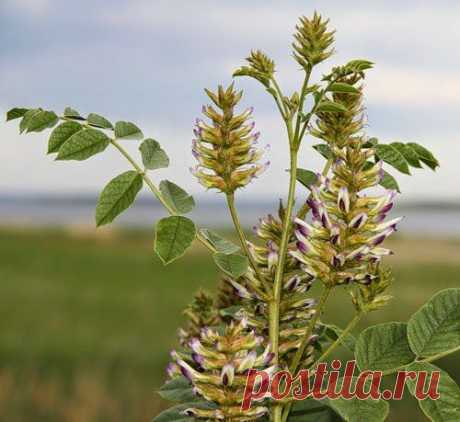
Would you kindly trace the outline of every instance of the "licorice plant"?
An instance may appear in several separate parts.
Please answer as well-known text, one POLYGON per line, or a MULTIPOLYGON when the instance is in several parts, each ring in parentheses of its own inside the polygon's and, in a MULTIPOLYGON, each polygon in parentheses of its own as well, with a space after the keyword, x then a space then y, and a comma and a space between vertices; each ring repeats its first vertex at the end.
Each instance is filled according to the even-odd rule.
MULTIPOLYGON (((386 291, 394 278, 382 259, 393 252, 384 247, 385 239, 395 232, 401 217, 388 218, 399 192, 397 180, 385 170, 388 165, 405 174, 424 165, 435 170, 439 163, 428 150, 417 143, 383 142, 366 134, 363 100, 364 78, 374 65, 368 60, 353 60, 330 71, 312 83, 313 70, 334 54, 334 31, 329 29, 329 22, 316 13, 312 18, 302 17, 296 27, 291 52, 304 77, 302 87, 291 95, 285 95, 275 79, 275 62, 260 50, 252 50, 243 67, 235 70, 234 77, 249 77, 259 82, 274 102, 286 129, 286 147, 290 151, 288 198, 279 202, 277 215, 262 216, 250 238, 241 226, 235 203, 237 192, 261 176, 269 164, 267 148, 260 144, 262 137, 255 127, 252 109, 240 110, 239 103, 243 94, 234 84, 207 91, 207 102, 193 128, 192 154, 197 164, 190 171, 205 188, 219 191, 225 197, 239 242, 238 246, 207 228, 198 228, 186 215, 195 205, 192 196, 170 180, 154 181, 153 170, 169 166, 169 158, 156 139, 146 139, 135 123, 120 121, 113 124, 103 116, 91 113, 85 117, 68 106, 61 115, 39 108, 14 108, 7 113, 7 120, 20 119, 20 132, 39 132, 52 127, 47 153, 56 155, 56 160, 84 160, 113 146, 125 157, 131 168, 116 177, 102 190, 96 210, 96 226, 108 224, 133 203, 137 194, 145 184, 170 215, 156 222, 154 250, 165 265, 181 257, 196 239, 208 249, 222 274, 215 297, 206 292, 199 292, 185 312, 187 322, 178 332, 178 343, 167 369, 167 380, 159 395, 176 403, 154 419, 158 422, 195 420, 220 421, 311 421, 315 420, 382 421, 388 417, 388 402, 383 400, 307 399, 299 402, 290 397, 278 400, 265 396, 247 411, 241 407, 249 369, 257 369, 271 375, 280 369, 288 369, 293 376, 301 369, 314 369, 340 346, 351 349, 360 370, 382 370, 386 376, 400 369, 439 370, 431 362, 460 348, 460 290, 452 289, 439 293, 406 323, 387 323, 368 327, 355 340, 352 331, 365 315, 383 308, 391 298, 386 291), (356 314, 345 329, 323 323, 322 316, 329 298, 340 290, 346 290, 356 314), (324 158, 324 166, 319 172, 298 168, 299 148, 306 141, 324 158), (122 144, 129 139, 143 140, 139 147, 141 162, 128 153, 122 144)), ((441 371, 440 399, 419 401, 423 412, 432 420, 460 420, 460 390, 447 373, 441 371)))

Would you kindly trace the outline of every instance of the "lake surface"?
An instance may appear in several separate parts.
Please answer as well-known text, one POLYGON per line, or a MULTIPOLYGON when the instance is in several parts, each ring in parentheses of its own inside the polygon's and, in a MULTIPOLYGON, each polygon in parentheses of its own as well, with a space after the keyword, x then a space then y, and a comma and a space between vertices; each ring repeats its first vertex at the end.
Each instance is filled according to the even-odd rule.
MULTIPOLYGON (((63 198, 59 197, 0 197, 0 226, 12 225, 21 226, 86 226, 94 225, 94 210, 97 199, 93 197, 63 198)), ((436 204, 430 203, 398 207, 393 213, 394 216, 404 215, 405 217, 399 228, 402 234, 419 235, 428 235, 436 237, 460 237, 460 208, 453 206, 436 207, 436 204)), ((113 223, 117 225, 136 227, 143 227, 153 225, 155 221, 166 215, 160 204, 141 198, 133 206, 113 223)), ((199 226, 216 227, 229 226, 230 219, 224 201, 216 202, 200 202, 190 215, 199 226)), ((244 202, 237 205, 243 225, 250 227, 257 223, 259 217, 270 213, 276 213, 277 205, 262 201, 256 202, 244 202)))

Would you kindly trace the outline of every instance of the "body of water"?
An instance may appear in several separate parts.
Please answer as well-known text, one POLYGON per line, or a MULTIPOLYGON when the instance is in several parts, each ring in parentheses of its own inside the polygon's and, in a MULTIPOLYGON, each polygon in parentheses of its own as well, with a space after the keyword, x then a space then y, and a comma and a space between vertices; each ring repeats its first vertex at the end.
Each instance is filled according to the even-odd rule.
MULTIPOLYGON (((89 197, 85 198, 31 197, 0 197, 0 226, 12 225, 33 226, 87 226, 94 225, 94 213, 96 198, 89 197)), ((392 213, 396 216, 403 215, 404 219, 400 226, 401 234, 420 235, 427 235, 439 237, 460 237, 460 207, 450 206, 436 206, 436 204, 421 204, 406 206, 401 206, 392 213)), ((166 215, 164 210, 159 204, 142 198, 115 220, 114 225, 141 227, 150 226, 166 215)), ((213 227, 229 226, 231 221, 224 201, 208 202, 204 201, 198 204, 191 214, 191 218, 200 226, 213 227)), ((257 223, 259 217, 271 213, 276 213, 277 206, 264 201, 239 203, 238 207, 242 222, 245 226, 250 227, 257 223)))

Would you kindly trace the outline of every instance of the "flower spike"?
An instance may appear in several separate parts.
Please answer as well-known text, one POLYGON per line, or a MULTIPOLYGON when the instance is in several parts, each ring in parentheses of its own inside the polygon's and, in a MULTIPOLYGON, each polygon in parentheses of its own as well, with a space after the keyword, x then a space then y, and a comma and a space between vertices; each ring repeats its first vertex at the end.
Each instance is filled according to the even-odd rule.
POLYGON ((211 99, 215 106, 209 105, 203 106, 202 112, 211 121, 207 123, 200 119, 196 119, 196 125, 193 131, 196 138, 192 143, 192 154, 198 162, 198 166, 193 171, 194 176, 198 178, 199 182, 208 189, 215 189, 228 194, 233 193, 236 189, 243 188, 266 170, 271 162, 260 163, 260 158, 265 154, 265 149, 260 149, 255 146, 260 136, 260 132, 253 132, 255 124, 249 121, 253 112, 253 107, 248 108, 240 114, 236 114, 235 108, 242 96, 242 92, 236 92, 232 84, 226 90, 220 85, 216 93, 206 90, 207 95, 211 99))

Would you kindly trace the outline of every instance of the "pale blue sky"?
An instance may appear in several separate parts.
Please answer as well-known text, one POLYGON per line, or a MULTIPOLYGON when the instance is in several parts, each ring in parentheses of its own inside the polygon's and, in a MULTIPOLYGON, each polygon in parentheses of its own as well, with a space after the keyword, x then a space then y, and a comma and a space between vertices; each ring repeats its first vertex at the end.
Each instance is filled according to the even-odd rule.
MULTIPOLYGON (((202 88, 230 82, 232 70, 239 66, 252 48, 261 48, 277 61, 280 84, 289 93, 299 84, 302 76, 291 56, 290 45, 297 18, 300 14, 310 15, 314 9, 331 18, 331 25, 337 29, 337 54, 328 66, 356 58, 367 58, 377 63, 366 82, 366 99, 369 134, 385 140, 417 141, 429 147, 440 159, 442 168, 437 172, 415 170, 412 178, 401 175, 400 182, 405 199, 458 199, 460 195, 458 161, 460 146, 458 127, 460 99, 460 59, 458 48, 460 41, 460 3, 452 1, 267 1, 176 1, 126 0, 106 1, 84 0, 2 0, 0 7, 0 37, 2 44, 0 63, 0 112, 14 106, 38 106, 59 110, 69 104, 83 113, 98 112, 113 120, 132 120, 143 128, 146 135, 155 137, 169 153, 172 163, 171 169, 158 172, 158 179, 169 178, 179 183, 195 194, 203 194, 203 190, 189 174, 188 167, 195 164, 190 153, 191 127, 205 100, 202 88)), ((113 152, 95 157, 86 162, 57 163, 45 156, 46 138, 44 134, 17 136, 17 124, 2 123, 0 129, 2 147, 0 151, 1 163, 0 192, 25 192, 72 193, 97 191, 112 177, 129 167, 113 152)), ((268 172, 242 194, 245 198, 268 194, 283 195, 285 188, 287 157, 284 132, 274 106, 261 87, 253 81, 238 80, 238 85, 246 91, 245 105, 254 105, 256 122, 264 141, 272 146, 270 154, 272 165, 268 172)), ((320 163, 308 144, 301 156, 302 167, 313 168, 320 163)))

